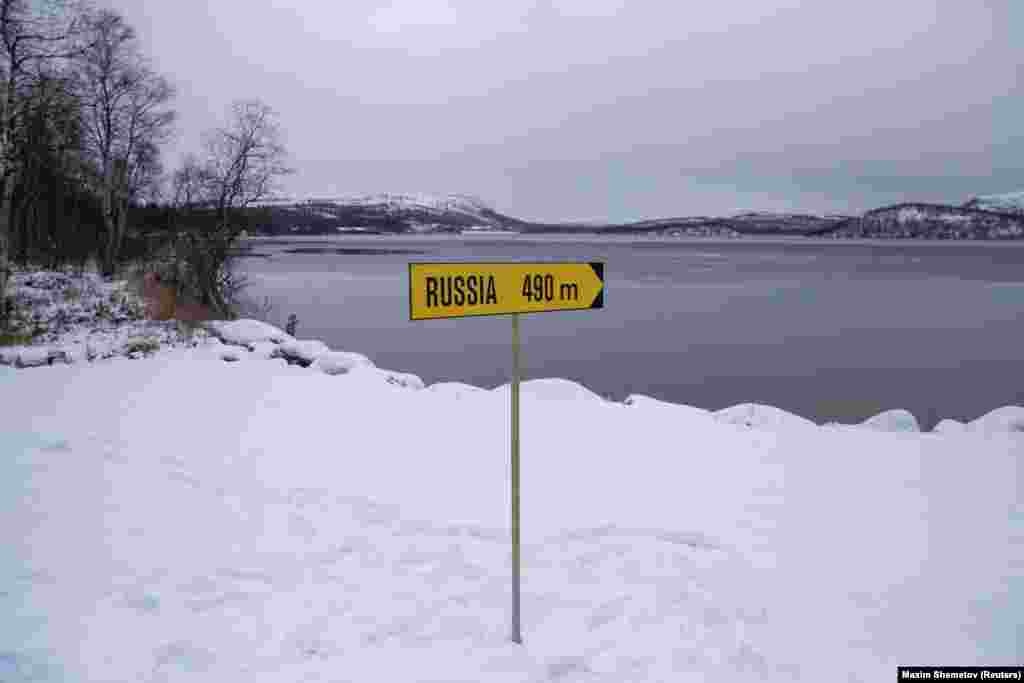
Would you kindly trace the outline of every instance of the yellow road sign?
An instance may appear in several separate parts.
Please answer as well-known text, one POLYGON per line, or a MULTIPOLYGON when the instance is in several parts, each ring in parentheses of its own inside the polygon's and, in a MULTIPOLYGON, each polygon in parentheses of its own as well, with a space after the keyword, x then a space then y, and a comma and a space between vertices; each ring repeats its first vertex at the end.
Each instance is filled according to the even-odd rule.
POLYGON ((409 263, 410 319, 415 320, 604 308, 604 264, 568 262, 502 263, 460 262, 434 263, 409 263))

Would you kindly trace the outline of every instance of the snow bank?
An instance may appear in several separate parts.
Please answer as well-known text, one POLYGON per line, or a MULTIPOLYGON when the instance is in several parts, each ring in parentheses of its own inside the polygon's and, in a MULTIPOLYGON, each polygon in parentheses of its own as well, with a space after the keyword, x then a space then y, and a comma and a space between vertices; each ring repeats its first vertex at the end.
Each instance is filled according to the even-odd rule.
POLYGON ((0 350, 0 364, 29 368, 46 365, 142 356, 161 348, 192 344, 204 338, 205 332, 184 332, 172 321, 152 321, 144 319, 144 304, 124 281, 107 282, 95 273, 71 274, 47 271, 33 272, 15 272, 11 278, 9 294, 15 303, 13 330, 33 339, 31 345, 0 350))
POLYGON ((966 423, 951 419, 943 419, 934 426, 933 433, 950 434, 963 432, 967 427, 966 423))
POLYGON ((989 412, 968 424, 968 429, 978 432, 1024 432, 1024 407, 1016 406, 1005 406, 989 412))
POLYGON ((337 375, 344 374, 357 367, 363 366, 370 367, 374 365, 370 359, 361 354, 349 352, 336 352, 328 351, 317 356, 310 367, 328 375, 337 375))
MULTIPOLYGON (((864 429, 740 429, 701 413, 642 401, 623 406, 588 395, 572 382, 524 382, 523 457, 523 646, 507 643, 509 593, 507 393, 463 390, 457 406, 440 391, 411 391, 388 381, 400 375, 362 365, 339 377, 278 361, 224 363, 219 341, 123 363, 62 365, 27 371, 0 368, 0 501, 3 522, 0 540, 0 678, 118 682, 143 680, 570 681, 871 681, 889 679, 897 663, 947 661, 965 665, 1017 661, 1024 604, 1019 577, 1024 555, 1020 492, 1024 437, 1018 432, 966 432, 956 439, 864 429)), ((793 422, 772 411, 744 409, 759 421, 793 422)))
POLYGON ((225 343, 244 346, 261 342, 273 342, 279 344, 293 339, 292 337, 273 325, 261 321, 250 319, 241 319, 230 321, 209 321, 207 325, 208 329, 225 343))
POLYGON ((966 423, 951 419, 943 419, 932 429, 933 433, 946 434, 958 434, 966 432, 981 433, 1015 433, 1024 432, 1024 407, 1018 406, 1005 406, 993 410, 970 422, 966 423))
POLYGON ((273 357, 279 345, 269 341, 261 341, 248 344, 246 345, 254 358, 267 360, 273 357))
POLYGON ((323 342, 316 340, 302 340, 288 339, 281 343, 277 350, 277 355, 293 362, 298 362, 308 366, 319 357, 330 352, 330 349, 323 342))
POLYGON ((426 386, 421 378, 413 374, 387 370, 364 364, 356 364, 348 371, 347 376, 353 379, 374 382, 382 381, 387 384, 409 389, 420 390, 426 386))
POLYGON ((483 388, 460 382, 439 382, 426 387, 427 391, 439 395, 459 399, 483 392, 488 391, 483 388))
POLYGON ((220 352, 218 357, 222 360, 229 362, 237 362, 249 357, 250 352, 241 347, 225 347, 220 352))
MULTIPOLYGON (((603 398, 580 384, 569 380, 557 378, 542 378, 524 381, 520 383, 520 396, 543 400, 566 401, 605 402, 603 398)), ((511 390, 511 384, 504 384, 490 391, 496 396, 508 396, 511 390)))
POLYGON ((815 423, 805 418, 771 406, 752 403, 746 403, 733 406, 714 412, 714 418, 721 422, 741 426, 772 430, 782 429, 816 427, 815 423))
POLYGON ((659 409, 663 410, 682 411, 680 414, 684 414, 694 417, 710 418, 713 416, 709 411, 691 406, 667 402, 644 395, 638 394, 631 394, 623 401, 623 405, 639 408, 646 410, 654 410, 659 409))
MULTIPOLYGON (((312 365, 326 375, 342 374, 357 366, 373 366, 372 362, 361 354, 331 351, 324 343, 314 340, 297 340, 273 325, 253 319, 207 322, 200 330, 188 331, 173 321, 143 320, 145 305, 122 281, 107 282, 94 273, 73 276, 64 273, 42 271, 16 273, 11 281, 11 291, 25 330, 16 330, 33 337, 33 345, 0 348, 0 364, 25 368, 117 358, 139 359, 164 350, 185 346, 200 346, 208 352, 203 356, 227 362, 254 360, 312 365)), ((412 375, 381 370, 384 381, 406 387, 422 387, 421 379, 412 375)))
POLYGON ((56 360, 63 357, 60 350, 54 349, 44 346, 39 346, 35 347, 25 347, 20 349, 14 363, 18 367, 33 367, 51 364, 56 360))
POLYGON ((921 432, 919 423, 913 414, 906 410, 900 409, 893 409, 875 415, 860 423, 860 426, 880 431, 893 432, 921 432))

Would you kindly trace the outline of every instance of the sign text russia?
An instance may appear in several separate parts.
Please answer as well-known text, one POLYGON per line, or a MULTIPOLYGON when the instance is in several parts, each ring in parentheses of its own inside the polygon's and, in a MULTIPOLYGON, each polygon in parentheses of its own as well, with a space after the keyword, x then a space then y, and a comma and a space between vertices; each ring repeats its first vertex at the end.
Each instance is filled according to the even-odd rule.
POLYGON ((410 319, 415 320, 604 308, 604 263, 574 263, 538 262, 534 263, 409 263, 410 319))

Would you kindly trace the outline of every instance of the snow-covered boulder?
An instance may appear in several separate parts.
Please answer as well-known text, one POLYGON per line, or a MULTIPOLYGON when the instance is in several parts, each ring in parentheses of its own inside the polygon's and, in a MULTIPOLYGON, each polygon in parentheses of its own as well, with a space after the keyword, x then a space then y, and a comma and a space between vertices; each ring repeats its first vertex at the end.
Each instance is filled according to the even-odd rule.
POLYGON ((430 385, 426 390, 439 395, 452 397, 458 399, 475 394, 479 394, 486 391, 485 389, 461 382, 441 382, 430 385))
POLYGON ((424 389, 425 385, 421 378, 415 374, 390 371, 382 371, 384 378, 387 383, 411 389, 418 390, 424 389))
POLYGON ((110 343, 104 339, 87 339, 84 344, 85 348, 85 360, 91 361, 111 355, 113 354, 110 343))
POLYGON ((803 417, 772 406, 753 403, 745 403, 732 406, 712 413, 715 419, 721 422, 742 426, 767 429, 780 429, 818 427, 815 423, 803 417))
POLYGON ((921 432, 919 423, 913 414, 906 410, 900 409, 892 409, 875 415, 860 423, 860 426, 879 431, 890 432, 921 432))
POLYGON ((36 367, 44 365, 51 365, 55 363, 65 363, 72 362, 65 350, 61 348, 55 348, 47 346, 33 346, 29 347, 21 347, 14 364, 20 368, 36 367))
POLYGON ((330 353, 329 347, 321 341, 315 340, 301 340, 289 339, 279 345, 274 355, 286 359, 289 363, 293 362, 307 367, 320 357, 330 353))
POLYGON ((234 346, 227 346, 220 352, 219 357, 226 362, 234 362, 241 361, 250 354, 245 348, 234 346))
POLYGON ((972 431, 981 432, 1024 432, 1024 407, 1016 406, 1005 406, 991 411, 971 422, 966 427, 972 431))
POLYGON ((19 346, 12 346, 10 347, 0 347, 0 365, 15 365, 19 354, 22 348, 19 346))
POLYGON ((363 366, 374 367, 372 361, 364 355, 350 352, 335 352, 329 351, 318 356, 311 364, 311 368, 329 375, 337 375, 344 374, 357 367, 363 366))
POLYGON ((280 343, 294 339, 289 335, 276 327, 267 323, 252 319, 240 319, 231 321, 208 321, 207 327, 210 331, 225 343, 242 346, 265 341, 280 343))
POLYGON ((933 433, 942 433, 946 434, 963 432, 967 429, 967 425, 965 423, 951 419, 942 419, 932 430, 933 433))
POLYGON ((267 341, 261 341, 248 344, 247 347, 251 353, 253 358, 258 359, 269 359, 273 357, 277 349, 278 345, 273 342, 267 341))
POLYGON ((64 362, 71 364, 86 361, 87 359, 87 354, 85 346, 81 342, 61 348, 61 352, 64 362))

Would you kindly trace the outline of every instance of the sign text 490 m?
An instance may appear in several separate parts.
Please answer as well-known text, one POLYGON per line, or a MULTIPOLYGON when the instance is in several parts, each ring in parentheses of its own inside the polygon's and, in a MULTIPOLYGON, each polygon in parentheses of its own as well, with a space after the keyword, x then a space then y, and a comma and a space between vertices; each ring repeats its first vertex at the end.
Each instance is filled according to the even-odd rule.
POLYGON ((604 308, 604 263, 566 263, 548 262, 526 263, 474 263, 409 263, 410 319, 415 320, 604 308))

